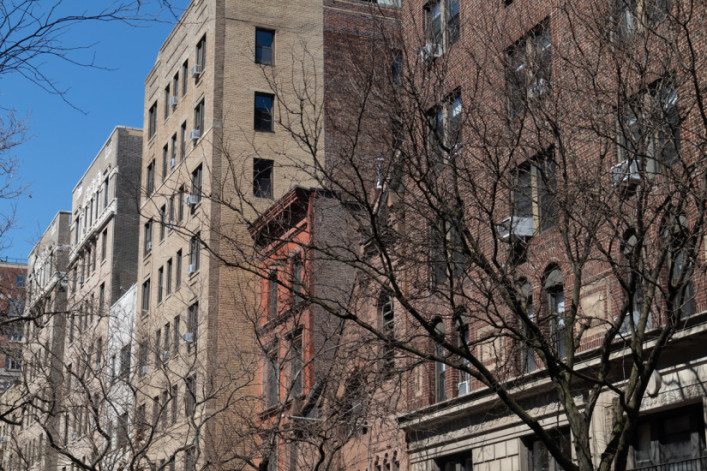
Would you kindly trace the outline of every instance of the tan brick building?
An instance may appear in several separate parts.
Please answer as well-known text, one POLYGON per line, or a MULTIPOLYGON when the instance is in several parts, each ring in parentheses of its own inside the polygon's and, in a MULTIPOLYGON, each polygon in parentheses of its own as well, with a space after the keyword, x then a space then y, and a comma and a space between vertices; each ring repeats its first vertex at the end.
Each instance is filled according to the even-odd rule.
POLYGON ((138 283, 138 368, 145 393, 135 407, 146 431, 159 422, 161 451, 148 453, 150 461, 190 469, 196 463, 218 469, 229 469, 230 463, 257 463, 257 427, 251 422, 262 390, 255 374, 260 357, 253 352, 257 285, 252 274, 229 265, 253 264, 253 250, 245 225, 296 183, 310 186, 313 181, 303 169, 312 159, 278 123, 280 107, 299 105, 291 84, 305 84, 313 99, 320 100, 322 91, 316 81, 322 74, 322 3, 310 0, 257 3, 232 0, 193 1, 159 51, 155 66, 145 80, 145 119, 138 283))

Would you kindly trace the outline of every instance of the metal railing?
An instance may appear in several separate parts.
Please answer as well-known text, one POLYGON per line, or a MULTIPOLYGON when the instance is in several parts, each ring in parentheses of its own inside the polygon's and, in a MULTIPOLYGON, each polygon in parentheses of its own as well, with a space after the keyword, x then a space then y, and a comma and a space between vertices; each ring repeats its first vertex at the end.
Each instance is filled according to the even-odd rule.
POLYGON ((674 462, 664 463, 631 469, 630 471, 707 471, 707 456, 696 458, 674 462))

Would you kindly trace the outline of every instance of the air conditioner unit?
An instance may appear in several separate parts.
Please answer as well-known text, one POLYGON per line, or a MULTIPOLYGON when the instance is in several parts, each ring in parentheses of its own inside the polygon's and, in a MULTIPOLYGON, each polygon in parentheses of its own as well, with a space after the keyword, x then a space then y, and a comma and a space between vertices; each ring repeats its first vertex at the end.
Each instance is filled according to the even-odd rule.
POLYGON ((99 371, 101 367, 101 366, 100 362, 96 362, 94 365, 94 369, 95 371, 99 371))
POLYGON ((178 103, 178 97, 176 96, 171 96, 169 100, 169 105, 173 107, 177 105, 178 103))
POLYGON ((422 47, 420 52, 422 60, 425 62, 434 58, 440 57, 443 55, 443 51, 441 45, 436 43, 428 43, 422 47))
POLYGON ((190 140, 195 141, 193 140, 198 140, 201 136, 201 131, 198 129, 192 129, 190 132, 190 140))
POLYGON ((168 229, 171 230, 174 228, 174 221, 172 220, 170 220, 167 225, 168 229))
POLYGON ((182 342, 188 344, 193 343, 194 339, 193 333, 191 332, 187 332, 182 335, 182 342))
POLYGON ((164 352, 163 350, 161 357, 163 361, 165 361, 169 359, 169 351, 165 350, 164 352))
POLYGON ((638 158, 633 159, 627 159, 611 167, 610 173, 611 179, 613 185, 638 183, 641 179, 639 168, 641 160, 638 158))
POLYGON ((203 66, 200 64, 195 64, 191 69, 191 77, 193 78, 197 78, 202 74, 203 70, 203 66))
POLYGON ((190 274, 194 273, 195 269, 193 264, 189 264, 187 268, 187 273, 190 274))
POLYGON ((152 246, 152 242, 151 241, 147 241, 149 242, 146 242, 145 251, 148 252, 151 250, 152 246))
POLYGON ((170 168, 174 168, 176 164, 176 159, 175 157, 171 157, 169 162, 170 168))
POLYGON ((529 238, 533 236, 534 232, 533 221, 533 217, 527 217, 513 216, 505 219, 496 225, 499 238, 502 240, 507 241, 514 237, 514 239, 521 238, 529 238))
POLYGON ((187 196, 186 200, 186 204, 191 206, 192 205, 196 205, 199 201, 198 195, 194 194, 191 194, 187 196))
POLYGON ((60 286, 63 287, 68 287, 68 280, 64 279, 63 278, 60 282, 60 286))
POLYGON ((467 380, 468 381, 459 382, 458 385, 458 396, 460 396, 465 395, 469 393, 469 381, 467 380))
POLYGON ((148 369, 147 365, 143 365, 140 370, 142 375, 143 375, 147 374, 148 369))
POLYGON ((84 277, 83 275, 79 275, 77 278, 79 279, 77 280, 79 283, 83 283, 84 281, 84 277))
POLYGON ((3 435, 5 436, 0 437, 0 442, 4 443, 9 441, 9 436, 3 435))
POLYGON ((77 436, 76 432, 72 432, 71 438, 73 442, 73 440, 76 440, 77 436))

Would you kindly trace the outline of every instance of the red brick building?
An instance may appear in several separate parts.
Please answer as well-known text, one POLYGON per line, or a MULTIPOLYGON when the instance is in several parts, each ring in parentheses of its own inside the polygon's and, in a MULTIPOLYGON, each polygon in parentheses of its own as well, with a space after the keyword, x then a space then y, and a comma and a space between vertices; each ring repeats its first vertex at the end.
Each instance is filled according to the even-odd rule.
POLYGON ((0 332, 0 379, 3 390, 10 386, 20 373, 21 367, 21 345, 25 324, 18 319, 24 314, 25 294, 25 287, 27 275, 27 261, 15 260, 6 258, 0 261, 0 315, 2 319, 3 328, 0 332))

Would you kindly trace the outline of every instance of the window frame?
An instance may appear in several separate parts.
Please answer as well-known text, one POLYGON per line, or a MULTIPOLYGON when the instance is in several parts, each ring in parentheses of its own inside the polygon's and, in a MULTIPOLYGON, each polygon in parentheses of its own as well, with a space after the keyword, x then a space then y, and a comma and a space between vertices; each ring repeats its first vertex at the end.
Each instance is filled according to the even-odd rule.
POLYGON ((275 48, 275 30, 266 28, 256 27, 255 30, 255 55, 254 60, 256 64, 267 65, 274 65, 275 53, 274 46, 275 48), (264 39, 269 39, 269 44, 265 44, 263 45, 259 39, 262 39, 259 33, 263 35, 270 35, 270 37, 264 39), (269 61, 268 58, 268 54, 263 54, 263 51, 269 51, 269 61))

